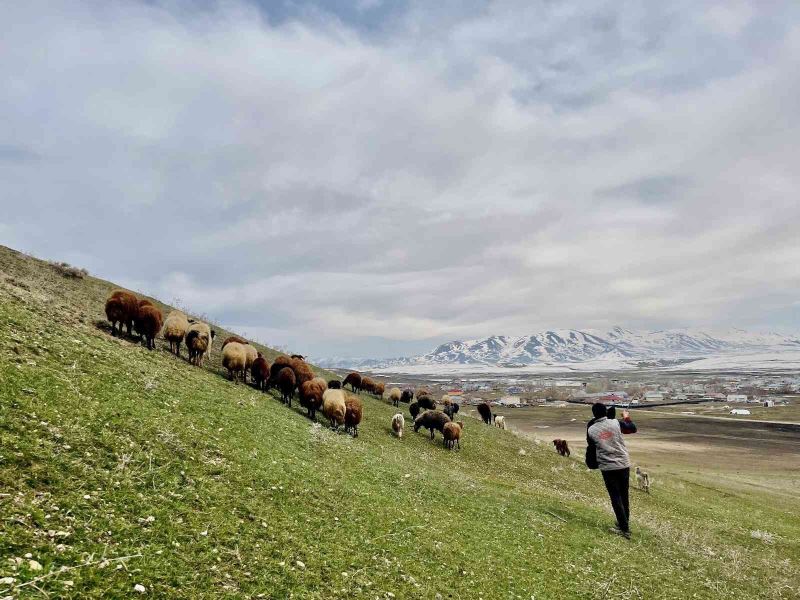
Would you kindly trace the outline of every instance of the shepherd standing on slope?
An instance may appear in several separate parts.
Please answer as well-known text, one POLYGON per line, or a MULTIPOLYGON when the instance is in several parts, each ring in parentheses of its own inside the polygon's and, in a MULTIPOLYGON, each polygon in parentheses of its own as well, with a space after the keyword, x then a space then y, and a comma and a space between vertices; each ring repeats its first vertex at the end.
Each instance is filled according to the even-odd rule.
POLYGON ((623 419, 607 418, 607 410, 605 404, 597 403, 592 406, 593 419, 587 431, 587 441, 595 446, 596 452, 597 466, 601 471, 618 524, 612 531, 630 539, 629 481, 631 464, 626 446, 622 435, 635 433, 637 429, 627 410, 623 410, 623 419))

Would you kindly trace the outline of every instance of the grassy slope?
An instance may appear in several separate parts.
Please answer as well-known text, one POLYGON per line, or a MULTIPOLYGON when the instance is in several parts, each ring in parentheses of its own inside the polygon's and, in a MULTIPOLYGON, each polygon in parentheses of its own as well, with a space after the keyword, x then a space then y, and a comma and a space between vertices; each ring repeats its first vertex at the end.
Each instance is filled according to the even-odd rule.
POLYGON ((110 284, 94 279, 67 281, 44 264, 0 248, 0 577, 13 576, 16 584, 0 586, 0 596, 112 597, 130 595, 138 582, 154 597, 387 597, 501 598, 624 597, 650 598, 793 597, 800 593, 800 519, 795 506, 776 505, 767 498, 738 497, 671 478, 649 496, 633 493, 633 541, 607 534, 611 518, 598 473, 587 473, 578 460, 559 459, 551 449, 469 421, 461 452, 448 452, 419 433, 397 441, 387 431, 393 408, 365 397, 365 421, 358 439, 315 428, 300 412, 284 407, 272 397, 224 380, 215 361, 206 369, 194 368, 163 351, 149 352, 131 342, 116 340, 96 326, 110 284), (31 571, 27 559, 14 566, 28 552, 43 565, 42 571, 31 571), (771 544, 751 537, 753 529, 772 534, 771 544))

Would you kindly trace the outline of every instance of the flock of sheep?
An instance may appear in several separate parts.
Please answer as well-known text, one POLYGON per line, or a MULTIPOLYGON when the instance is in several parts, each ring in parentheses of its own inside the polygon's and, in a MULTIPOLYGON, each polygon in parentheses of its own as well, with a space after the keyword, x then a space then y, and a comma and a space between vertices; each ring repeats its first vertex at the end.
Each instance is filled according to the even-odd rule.
MULTIPOLYGON (((405 402, 414 423, 414 432, 427 428, 433 441, 436 431, 441 433, 444 446, 451 449, 459 449, 464 423, 453 419, 461 406, 446 395, 441 398, 442 410, 437 409, 437 403, 426 388, 416 390, 392 388, 386 392, 385 384, 355 372, 350 373, 341 381, 318 378, 301 355, 280 355, 270 364, 262 354, 246 340, 237 336, 230 336, 222 343, 222 364, 232 382, 251 382, 258 390, 265 391, 275 388, 280 392, 282 401, 290 407, 296 393, 302 407, 307 409, 309 418, 316 420, 316 411, 321 411, 328 419, 332 429, 337 430, 341 427, 353 437, 358 437, 358 428, 363 416, 363 406, 360 399, 345 390, 348 385, 353 393, 366 392, 381 398, 386 397, 396 407, 405 402)), ((155 338, 160 331, 169 345, 171 352, 180 357, 182 343, 186 345, 190 363, 199 367, 210 352, 216 333, 208 324, 194 321, 178 310, 171 311, 165 320, 159 309, 146 299, 140 299, 131 292, 116 289, 108 298, 105 305, 106 316, 111 324, 112 335, 122 335, 124 326, 129 336, 135 333, 141 336, 149 349, 155 349, 155 338)), ((505 428, 503 416, 494 417, 488 404, 484 403, 476 407, 484 422, 505 428)), ((401 411, 392 416, 391 427, 397 437, 402 437, 406 419, 401 411)))

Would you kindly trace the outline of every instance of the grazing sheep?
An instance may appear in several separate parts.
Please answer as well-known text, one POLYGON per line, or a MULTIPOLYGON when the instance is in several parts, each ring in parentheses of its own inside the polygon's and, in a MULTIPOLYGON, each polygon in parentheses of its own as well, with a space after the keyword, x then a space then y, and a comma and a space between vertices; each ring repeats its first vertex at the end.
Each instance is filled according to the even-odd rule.
POLYGON ((274 360, 270 368, 271 385, 277 385, 277 378, 280 371, 285 367, 292 368, 292 361, 289 356, 283 355, 278 355, 274 360))
POLYGON ((395 407, 399 406, 401 395, 401 391, 398 387, 394 387, 389 390, 388 394, 388 398, 395 407))
POLYGON ((407 388, 402 391, 401 398, 401 402, 404 403, 408 403, 410 404, 414 397, 414 393, 413 390, 407 388))
POLYGON ((445 394, 441 396, 441 403, 445 406, 449 405, 451 403, 451 399, 449 395, 445 394))
POLYGON ((358 437, 358 428, 363 416, 363 406, 361 400, 355 396, 351 395, 347 395, 345 403, 345 418, 344 422, 346 431, 352 435, 353 438, 358 437))
POLYGON ((506 428, 505 420, 505 416, 495 416, 494 420, 495 426, 501 429, 505 430, 506 428))
POLYGON ((350 372, 345 378, 342 384, 342 388, 349 384, 353 392, 359 392, 362 388, 362 378, 360 374, 356 372, 350 372))
POLYGON ((248 343, 244 343, 243 346, 246 353, 246 365, 244 373, 244 382, 247 383, 247 374, 251 369, 254 362, 258 356, 258 352, 255 347, 248 343))
POLYGON ((251 377, 256 386, 256 388, 262 391, 266 391, 269 387, 270 373, 270 365, 261 352, 258 352, 257 357, 251 367, 251 377))
POLYGON ((436 404, 434 400, 429 396, 425 394, 417 395, 417 403, 422 410, 436 410, 436 404))
POLYGON ((203 359, 210 356, 211 349, 216 332, 210 328, 207 323, 197 322, 190 325, 189 329, 186 336, 186 344, 189 354, 190 363, 198 366, 202 366, 203 359))
POLYGON ((361 385, 361 390, 362 390, 368 393, 374 393, 374 389, 375 383, 370 377, 366 376, 362 376, 361 385))
POLYGON ((405 422, 404 417, 402 413, 397 413, 393 416, 391 424, 392 429, 395 434, 398 438, 402 438, 405 422))
POLYGON ((342 385, 342 382, 338 380, 329 380, 327 384, 328 389, 341 389, 342 385))
POLYGON ((424 395, 429 396, 431 392, 426 388, 425 387, 421 387, 416 390, 416 394, 415 394, 417 398, 424 395))
POLYGON ((346 399, 344 390, 328 389, 323 394, 323 403, 322 410, 329 420, 332 429, 336 430, 345 423, 346 407, 346 399))
POLYGON ((646 471, 645 473, 638 465, 635 471, 637 483, 638 488, 644 491, 649 494, 650 483, 649 479, 649 475, 646 471))
POLYGON ((492 419, 492 414, 490 406, 486 402, 482 402, 477 406, 477 410, 485 424, 490 424, 492 419))
POLYGON ((298 389, 303 382, 310 381, 315 378, 313 371, 309 365, 303 360, 295 358, 290 358, 291 363, 290 366, 294 372, 298 389))
POLYGON ((139 306, 138 298, 133 293, 122 290, 114 290, 106 301, 105 307, 105 311, 107 318, 111 324, 112 335, 116 335, 116 324, 119 323, 119 335, 122 336, 123 325, 126 327, 129 337, 132 333, 133 321, 137 315, 139 306))
POLYGON ((189 322, 185 314, 176 310, 172 310, 165 320, 162 332, 162 336, 169 342, 170 348, 170 352, 174 353, 176 356, 180 356, 180 347, 189 329, 189 322))
POLYGON ((289 405, 291 408, 291 401, 294 396, 294 394, 296 383, 296 378, 293 370, 288 367, 283 367, 279 372, 277 378, 277 386, 281 393, 282 397, 282 402, 289 405))
POLYGON ((144 337, 147 349, 155 349, 155 337, 161 329, 163 324, 163 317, 160 310, 150 303, 140 307, 136 318, 136 331, 144 337))
POLYGON ((249 344, 249 342, 243 338, 239 336, 235 335, 231 335, 224 340, 222 344, 222 350, 230 343, 235 342, 244 345, 249 344))
POLYGON ((247 361, 247 353, 244 345, 238 342, 230 342, 222 349, 222 366, 228 370, 229 379, 236 383, 239 375, 244 379, 247 361))
POLYGON ((302 355, 296 354, 292 354, 290 358, 305 361, 305 357, 302 355))
POLYGON ((558 453, 562 456, 570 457, 570 450, 567 441, 562 439, 554 439, 553 443, 558 453))
POLYGON ((421 410, 421 409, 418 402, 414 400, 409 406, 409 411, 412 419, 416 419, 421 410))
POLYGON ((450 422, 450 419, 447 415, 440 411, 434 410, 427 410, 415 419, 414 426, 414 431, 416 432, 421 428, 425 428, 430 430, 431 441, 433 440, 435 431, 442 431, 445 424, 450 422))
POLYGON ((464 424, 460 420, 459 422, 449 422, 445 424, 442 430, 444 446, 452 450, 457 446, 460 451, 460 439, 464 424))
POLYGON ((381 382, 376 382, 373 386, 373 391, 374 395, 378 398, 382 398, 384 394, 385 390, 385 384, 381 382))
POLYGON ((307 409, 309 418, 315 421, 316 415, 316 411, 321 409, 323 400, 323 396, 327 388, 327 385, 324 379, 318 377, 304 382, 300 385, 299 396, 300 404, 307 409))
POLYGON ((452 401, 445 405, 443 410, 452 420, 455 414, 459 412, 460 406, 458 403, 452 401))

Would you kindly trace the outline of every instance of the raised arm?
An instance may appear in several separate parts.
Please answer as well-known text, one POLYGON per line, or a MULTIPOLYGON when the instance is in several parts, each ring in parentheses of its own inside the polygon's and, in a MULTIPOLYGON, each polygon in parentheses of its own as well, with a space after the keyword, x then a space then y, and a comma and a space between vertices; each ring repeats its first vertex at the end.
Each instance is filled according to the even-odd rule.
POLYGON ((635 424, 631 419, 628 411, 624 409, 623 414, 623 419, 619 421, 620 425, 621 432, 624 434, 632 434, 637 432, 637 428, 635 424))

